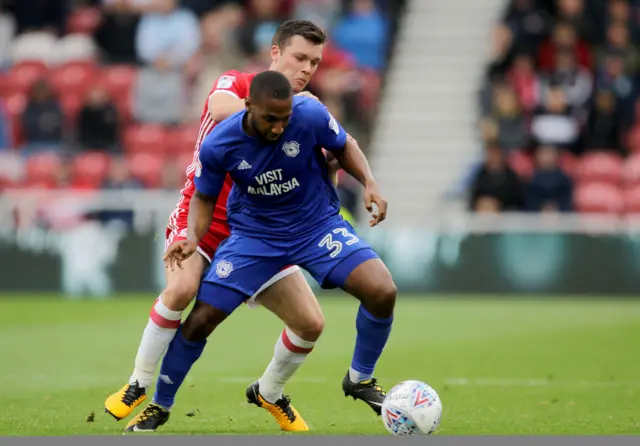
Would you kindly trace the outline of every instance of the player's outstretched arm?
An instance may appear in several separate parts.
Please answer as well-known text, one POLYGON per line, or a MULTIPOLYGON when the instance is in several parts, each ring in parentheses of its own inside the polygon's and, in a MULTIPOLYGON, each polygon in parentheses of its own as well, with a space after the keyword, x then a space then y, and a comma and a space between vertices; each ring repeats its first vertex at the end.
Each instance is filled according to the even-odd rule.
POLYGON ((377 183, 371 171, 368 161, 354 138, 347 134, 346 142, 343 150, 334 151, 333 154, 342 168, 348 173, 358 180, 365 188, 364 195, 365 207, 372 215, 370 222, 370 226, 374 226, 380 223, 386 218, 387 210, 387 202, 383 199, 378 187, 377 183), (374 213, 373 204, 378 208, 374 213))

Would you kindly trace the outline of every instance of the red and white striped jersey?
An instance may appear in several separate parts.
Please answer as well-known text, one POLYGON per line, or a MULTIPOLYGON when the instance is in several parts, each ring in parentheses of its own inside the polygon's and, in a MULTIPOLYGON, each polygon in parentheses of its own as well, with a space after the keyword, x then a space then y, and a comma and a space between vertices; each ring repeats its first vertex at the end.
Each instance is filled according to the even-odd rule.
MULTIPOLYGON (((214 84, 204 104, 199 132, 195 145, 195 151, 192 163, 186 168, 187 179, 176 208, 171 215, 168 226, 170 230, 177 230, 186 229, 189 205, 191 198, 195 191, 194 177, 199 150, 202 142, 215 126, 216 122, 212 119, 209 109, 209 98, 215 94, 229 94, 241 99, 248 97, 251 82, 256 73, 246 73, 233 70, 224 73, 214 84)), ((232 178, 228 174, 215 206, 213 220, 209 231, 225 237, 229 235, 229 230, 226 217, 226 210, 227 200, 233 184, 232 178)))

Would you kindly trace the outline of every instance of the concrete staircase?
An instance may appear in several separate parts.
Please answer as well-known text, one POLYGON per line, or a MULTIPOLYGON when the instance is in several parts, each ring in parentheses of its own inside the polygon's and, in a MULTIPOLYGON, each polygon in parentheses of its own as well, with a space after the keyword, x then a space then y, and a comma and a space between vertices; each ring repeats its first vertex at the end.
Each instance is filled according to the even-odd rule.
POLYGON ((454 185, 478 154, 476 133, 477 93, 487 59, 490 30, 505 6, 505 0, 484 0, 480 2, 465 0, 413 0, 408 5, 399 31, 393 59, 380 109, 369 157, 373 170, 390 205, 388 221, 389 226, 419 226, 432 216, 443 211, 443 206, 459 208, 459 204, 444 200, 443 194, 454 185))

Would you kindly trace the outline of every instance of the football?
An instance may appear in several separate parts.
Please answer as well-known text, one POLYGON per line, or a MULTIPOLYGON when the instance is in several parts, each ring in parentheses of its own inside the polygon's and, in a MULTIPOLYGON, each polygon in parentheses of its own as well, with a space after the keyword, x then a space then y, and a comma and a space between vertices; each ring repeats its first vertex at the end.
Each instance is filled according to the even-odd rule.
POLYGON ((388 392, 382 406, 382 419, 385 427, 392 435, 428 435, 434 432, 439 425, 442 413, 442 403, 438 394, 432 387, 425 383, 418 381, 412 380, 399 383, 388 392))

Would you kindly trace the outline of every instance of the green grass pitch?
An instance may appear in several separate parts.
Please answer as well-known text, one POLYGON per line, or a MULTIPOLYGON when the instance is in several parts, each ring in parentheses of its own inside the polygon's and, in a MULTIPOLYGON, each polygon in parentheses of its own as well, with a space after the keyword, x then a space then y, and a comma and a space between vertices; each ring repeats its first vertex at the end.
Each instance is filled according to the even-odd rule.
MULTIPOLYGON (((376 372, 386 389, 405 379, 426 381, 438 391, 445 407, 438 435, 467 435, 640 434, 640 301, 533 299, 418 298, 401 294, 398 301, 394 329, 376 372)), ((56 297, 0 297, 0 435, 121 435, 126 421, 117 422, 102 412, 106 395, 117 390, 128 379, 137 347, 154 296, 123 296, 115 300, 70 302, 56 297), (91 413, 96 413, 93 422, 86 421, 91 413)), ((183 386, 169 421, 162 429, 163 434, 282 434, 268 413, 244 403, 244 388, 260 375, 270 358, 282 324, 263 309, 242 308, 211 337, 208 347, 183 386)), ((310 434, 353 435, 386 434, 382 423, 365 404, 343 397, 340 382, 350 362, 355 334, 354 321, 356 302, 345 295, 321 296, 327 324, 319 344, 286 390, 313 430, 310 434)))

